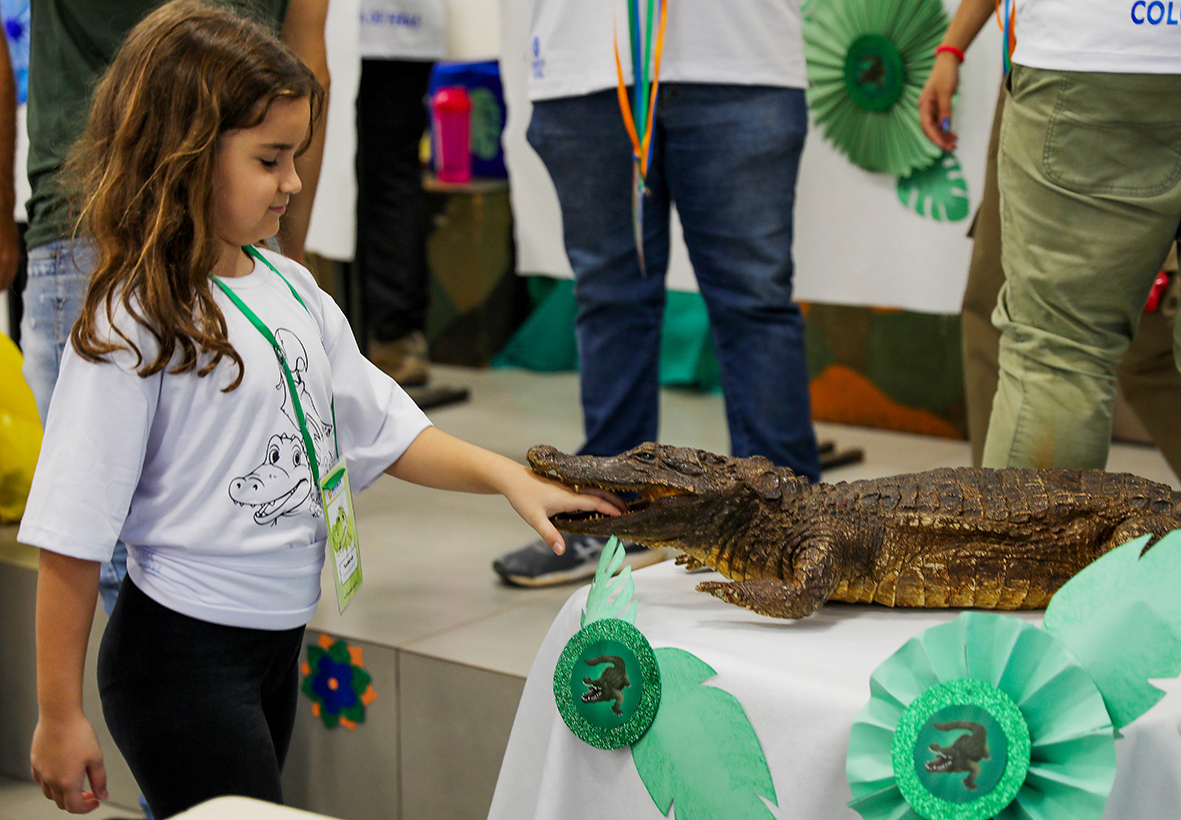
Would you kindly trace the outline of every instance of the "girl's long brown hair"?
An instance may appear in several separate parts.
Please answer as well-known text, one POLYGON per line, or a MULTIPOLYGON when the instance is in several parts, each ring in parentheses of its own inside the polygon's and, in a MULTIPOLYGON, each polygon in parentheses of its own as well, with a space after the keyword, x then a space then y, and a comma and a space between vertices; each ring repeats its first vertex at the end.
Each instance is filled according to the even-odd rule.
POLYGON ((63 175, 75 196, 78 219, 74 234, 92 242, 97 258, 80 317, 70 333, 74 348, 85 360, 100 361, 119 348, 134 352, 138 375, 145 377, 169 368, 169 372, 208 375, 225 356, 237 364, 238 376, 226 390, 236 389, 242 378, 243 360, 228 340, 225 319, 214 300, 209 279, 218 255, 214 226, 214 170, 220 134, 258 125, 276 98, 309 98, 312 114, 306 144, 323 108, 324 92, 309 69, 263 27, 226 10, 192 0, 176 0, 157 9, 133 28, 96 90, 86 131, 74 148, 63 175), (155 358, 150 362, 113 319, 118 304, 158 342, 155 358))

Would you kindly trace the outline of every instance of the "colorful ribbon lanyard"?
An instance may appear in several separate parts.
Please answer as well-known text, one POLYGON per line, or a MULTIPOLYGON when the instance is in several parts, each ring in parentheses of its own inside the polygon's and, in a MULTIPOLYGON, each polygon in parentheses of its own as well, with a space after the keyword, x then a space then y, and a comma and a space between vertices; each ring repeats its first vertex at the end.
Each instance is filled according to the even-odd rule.
MULTIPOLYGON (((213 281, 239 309, 272 346, 281 364, 303 439, 310 467, 316 486, 320 487, 320 478, 315 451, 292 372, 287 362, 283 349, 271 331, 251 309, 223 282, 216 277, 211 277, 213 281)), ((310 310, 288 280, 266 259, 253 247, 247 246, 242 249, 251 257, 261 262, 277 274, 289 288, 296 299, 310 316, 310 310)), ((338 459, 339 450, 333 398, 332 409, 334 442, 338 459)))
POLYGON ((629 101, 618 44, 618 26, 614 26, 613 40, 617 79, 617 91, 624 124, 633 148, 633 182, 632 191, 633 233, 641 271, 645 272, 643 244, 643 199, 648 190, 646 181, 651 155, 651 144, 659 86, 659 75, 665 37, 665 28, 667 17, 667 0, 659 0, 659 11, 657 15, 656 0, 647 0, 646 17, 641 21, 640 0, 627 0, 631 64, 633 71, 633 101, 629 101))
POLYGON ((1003 71, 1006 76, 1011 70, 1011 56, 1015 41, 1014 23, 1015 19, 1015 0, 1003 0, 1004 8, 1004 18, 1000 20, 1002 0, 996 0, 996 12, 998 19, 998 25, 1002 29, 1004 38, 1003 49, 1003 71))

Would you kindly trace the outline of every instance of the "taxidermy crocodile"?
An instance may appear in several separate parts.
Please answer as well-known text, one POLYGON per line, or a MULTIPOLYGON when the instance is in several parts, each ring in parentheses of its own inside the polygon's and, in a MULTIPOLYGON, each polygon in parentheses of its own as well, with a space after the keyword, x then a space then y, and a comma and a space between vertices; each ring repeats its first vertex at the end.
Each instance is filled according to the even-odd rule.
POLYGON ((1181 526, 1181 493, 1139 477, 1096 470, 948 468, 849 483, 815 484, 761 457, 730 458, 699 450, 648 443, 614 457, 570 456, 548 446, 531 447, 527 459, 535 472, 577 487, 599 487, 629 498, 629 511, 613 517, 565 513, 551 519, 561 531, 624 538, 651 547, 673 547, 689 555, 689 564, 710 566, 731 581, 701 583, 696 587, 725 601, 776 618, 803 618, 830 600, 921 607, 966 607, 1009 610, 1043 608, 1054 592, 1082 568, 1112 548, 1148 532, 1159 537, 1181 526))

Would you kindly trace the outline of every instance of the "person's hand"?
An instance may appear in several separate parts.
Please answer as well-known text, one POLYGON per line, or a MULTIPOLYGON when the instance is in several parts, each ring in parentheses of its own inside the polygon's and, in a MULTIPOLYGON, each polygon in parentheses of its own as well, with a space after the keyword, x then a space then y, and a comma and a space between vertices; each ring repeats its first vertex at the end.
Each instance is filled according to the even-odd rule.
POLYGON ((957 133, 951 129, 952 107, 951 101, 958 87, 960 61, 955 54, 947 52, 937 54, 933 68, 920 95, 918 104, 921 128, 931 141, 945 151, 949 152, 955 149, 957 141, 957 133))
POLYGON ((33 779, 40 785, 44 795, 55 802, 58 807, 73 813, 87 813, 98 807, 100 801, 108 797, 103 757, 93 728, 85 716, 80 713, 72 716, 49 719, 41 717, 34 732, 30 758, 33 779), (90 789, 85 789, 88 781, 90 789))
POLYGON ((578 493, 559 483, 539 476, 527 467, 516 465, 520 469, 510 476, 503 489, 505 497, 521 517, 536 530, 555 553, 562 554, 565 550, 564 539, 548 518, 553 515, 564 512, 591 512, 612 516, 626 511, 626 504, 614 494, 593 487, 581 488, 578 493))

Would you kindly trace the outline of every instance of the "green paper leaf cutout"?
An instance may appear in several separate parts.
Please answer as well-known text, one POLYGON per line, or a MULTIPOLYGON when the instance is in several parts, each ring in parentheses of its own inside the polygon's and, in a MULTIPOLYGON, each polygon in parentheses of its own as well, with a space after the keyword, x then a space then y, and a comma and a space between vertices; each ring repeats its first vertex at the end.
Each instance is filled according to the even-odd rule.
POLYGON ((954 154, 946 153, 928 167, 922 168, 898 179, 897 194, 903 205, 921 216, 927 216, 937 221, 960 221, 967 217, 969 210, 968 193, 961 166, 954 154))
POLYGON ((1082 570, 1055 594, 1046 610, 1042 627, 1066 645, 1093 678, 1103 696, 1115 728, 1122 728, 1149 709, 1166 694, 1148 682, 1152 678, 1169 678, 1181 674, 1181 531, 1171 531, 1141 556, 1150 536, 1143 536, 1114 549, 1082 570))
POLYGON ((632 744, 632 756, 638 772, 662 816, 666 816, 674 804, 676 820, 767 820, 773 817, 760 796, 777 806, 775 790, 762 747, 741 705, 733 695, 715 687, 700 685, 716 672, 693 654, 674 648, 655 649, 662 687, 661 705, 652 724, 644 735, 632 744))
POLYGON ((809 79, 807 98, 813 119, 827 139, 853 163, 869 171, 901 176, 931 164, 942 152, 925 136, 918 121, 918 97, 934 63, 934 52, 947 26, 947 15, 941 0, 812 0, 807 4, 803 27, 809 79))
POLYGON ((638 606, 635 593, 634 582, 631 577, 631 567, 625 567, 615 579, 611 578, 624 562, 625 550, 618 538, 612 536, 606 543, 600 557, 595 576, 587 596, 587 603, 581 618, 581 626, 585 627, 594 621, 606 618, 616 618, 634 625, 638 606))

